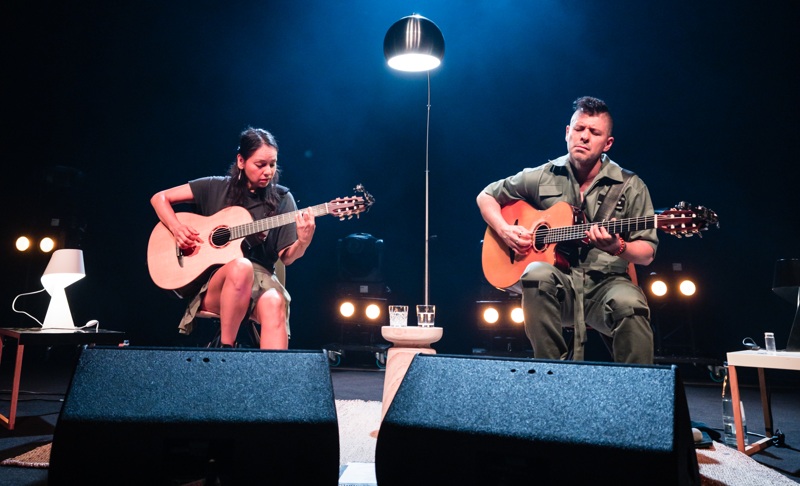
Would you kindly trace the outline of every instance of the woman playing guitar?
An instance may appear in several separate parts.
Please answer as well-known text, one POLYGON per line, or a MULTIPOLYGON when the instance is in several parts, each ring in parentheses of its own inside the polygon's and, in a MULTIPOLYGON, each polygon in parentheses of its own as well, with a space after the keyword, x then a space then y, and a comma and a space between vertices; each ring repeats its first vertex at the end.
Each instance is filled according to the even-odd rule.
MULTIPOLYGON (((175 238, 175 252, 171 255, 180 267, 205 255, 216 243, 190 221, 180 220, 172 205, 191 202, 199 215, 208 216, 239 206, 250 212, 245 218, 257 219, 279 214, 295 212, 293 223, 219 246, 242 245, 234 249, 242 255, 216 265, 212 265, 189 285, 178 290, 192 297, 179 327, 180 333, 189 334, 192 329, 192 322, 198 310, 206 310, 220 315, 222 347, 233 347, 241 322, 247 317, 261 324, 260 349, 287 349, 289 337, 289 294, 273 273, 278 258, 287 266, 302 257, 312 240, 315 229, 315 214, 311 211, 297 211, 295 200, 286 187, 278 185, 278 145, 273 135, 264 129, 248 128, 241 133, 236 159, 225 177, 205 177, 156 193, 150 200, 161 222, 175 238)), ((158 271, 158 262, 148 258, 151 274, 158 271)))

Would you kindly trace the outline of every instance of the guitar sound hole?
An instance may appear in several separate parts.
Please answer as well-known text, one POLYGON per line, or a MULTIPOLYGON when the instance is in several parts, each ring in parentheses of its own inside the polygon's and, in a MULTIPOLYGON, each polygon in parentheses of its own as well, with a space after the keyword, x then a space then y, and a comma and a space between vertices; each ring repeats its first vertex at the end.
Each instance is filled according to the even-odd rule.
POLYGON ((230 240, 231 234, 229 228, 216 228, 211 234, 210 240, 212 245, 219 248, 225 246, 230 240))
POLYGON ((533 245, 533 249, 538 252, 544 251, 548 245, 545 242, 545 238, 550 228, 545 225, 539 225, 534 231, 533 245))

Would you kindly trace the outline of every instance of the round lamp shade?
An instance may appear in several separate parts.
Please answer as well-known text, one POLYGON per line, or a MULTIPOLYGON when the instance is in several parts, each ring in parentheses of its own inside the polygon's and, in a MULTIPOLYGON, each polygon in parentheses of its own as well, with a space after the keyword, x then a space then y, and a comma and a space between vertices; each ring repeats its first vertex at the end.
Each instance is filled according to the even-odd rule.
POLYGON ((390 67, 397 70, 414 72, 429 71, 439 66, 444 56, 445 44, 442 32, 432 21, 419 15, 415 14, 403 18, 394 23, 386 33, 384 41, 384 55, 390 67))

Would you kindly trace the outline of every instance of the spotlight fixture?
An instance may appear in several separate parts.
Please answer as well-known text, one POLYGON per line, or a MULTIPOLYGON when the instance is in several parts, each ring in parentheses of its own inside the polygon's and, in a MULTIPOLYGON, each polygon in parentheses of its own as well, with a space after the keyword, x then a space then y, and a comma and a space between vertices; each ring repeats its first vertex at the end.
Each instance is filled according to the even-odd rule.
POLYGON ((41 240, 40 239, 39 247, 42 252, 48 253, 52 251, 55 247, 55 242, 52 238, 48 237, 46 237, 41 240))
POLYGON ((21 236, 16 240, 15 245, 16 249, 21 252, 27 251, 31 246, 31 240, 27 237, 25 236, 21 236))
POLYGON ((476 340, 473 354, 503 355, 511 355, 531 357, 530 343, 525 333, 523 313, 519 296, 508 297, 509 294, 503 293, 503 297, 475 301, 475 321, 477 329, 474 335, 476 340))
POLYGON ((661 273, 651 272, 647 281, 647 288, 652 296, 658 299, 677 299, 682 298, 686 299, 694 297, 697 293, 698 289, 696 282, 690 277, 685 277, 669 272, 661 273))
POLYGON ((679 288, 682 295, 689 297, 694 295, 697 289, 695 283, 691 280, 686 280, 680 281, 679 288))
POLYGON ((654 296, 663 297, 667 292, 668 288, 666 282, 660 279, 652 281, 650 285, 650 289, 654 296))
POLYGON ((347 318, 352 317, 355 312, 355 307, 353 303, 349 301, 345 301, 340 304, 339 308, 339 312, 341 316, 347 318))
POLYGON ((493 307, 487 307, 483 312, 483 319, 485 323, 492 324, 496 324, 499 319, 499 313, 497 309, 493 307))
POLYGON ((54 236, 36 236, 32 234, 20 234, 15 241, 15 248, 20 252, 28 252, 37 246, 42 253, 50 253, 59 246, 63 246, 64 237, 54 236), (33 243, 38 239, 38 244, 33 243))
POLYGON ((347 297, 339 300, 337 305, 338 311, 337 317, 339 322, 346 325, 360 325, 379 326, 383 324, 386 319, 382 309, 385 305, 385 299, 377 298, 353 297, 347 297))
POLYGON ((381 314, 381 311, 379 306, 373 303, 371 303, 366 306, 365 310, 365 314, 367 318, 371 320, 375 320, 379 318, 381 314))
POLYGON ((693 314, 698 307, 703 305, 702 300, 698 299, 699 285, 693 274, 686 272, 682 263, 660 264, 658 270, 650 272, 645 279, 643 287, 647 293, 650 310, 650 320, 654 335, 655 359, 659 362, 672 362, 677 359, 695 361, 697 351, 694 330, 693 314))
POLYGON ((478 309, 478 325, 479 329, 496 330, 510 329, 515 330, 521 329, 524 321, 523 313, 518 300, 512 299, 507 301, 480 301, 476 302, 478 309))
POLYGON ((510 317, 511 317, 512 322, 517 323, 515 324, 520 324, 524 323, 524 313, 522 308, 518 306, 515 306, 511 311, 510 317))

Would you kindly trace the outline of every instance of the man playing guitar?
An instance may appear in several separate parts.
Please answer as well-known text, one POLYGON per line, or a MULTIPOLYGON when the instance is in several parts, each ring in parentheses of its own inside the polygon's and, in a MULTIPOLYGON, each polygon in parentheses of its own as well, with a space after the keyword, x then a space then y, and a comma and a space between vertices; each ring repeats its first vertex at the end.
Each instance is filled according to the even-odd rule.
MULTIPOLYGON (((571 246, 563 245, 549 258, 533 261, 525 266, 514 286, 522 295, 526 333, 532 344, 535 358, 566 359, 570 351, 562 335, 562 326, 573 324, 575 328, 574 359, 582 359, 586 324, 613 339, 613 357, 616 362, 651 364, 653 360, 653 335, 649 320, 649 308, 644 293, 631 279, 628 270, 629 264, 648 265, 654 258, 658 242, 656 228, 635 229, 614 234, 603 225, 591 224, 585 232, 583 244, 571 246)), ((510 263, 544 251, 534 228, 517 218, 507 221, 502 212, 503 208, 522 200, 538 211, 567 207, 564 202, 581 209, 590 222, 595 222, 605 199, 614 186, 621 185, 621 195, 605 203, 611 205, 609 219, 636 218, 655 214, 647 187, 637 175, 624 171, 605 154, 613 144, 612 130, 613 122, 607 105, 597 98, 583 97, 575 101, 573 115, 566 129, 567 155, 488 185, 476 198, 482 216, 500 244, 510 249, 510 263)))

